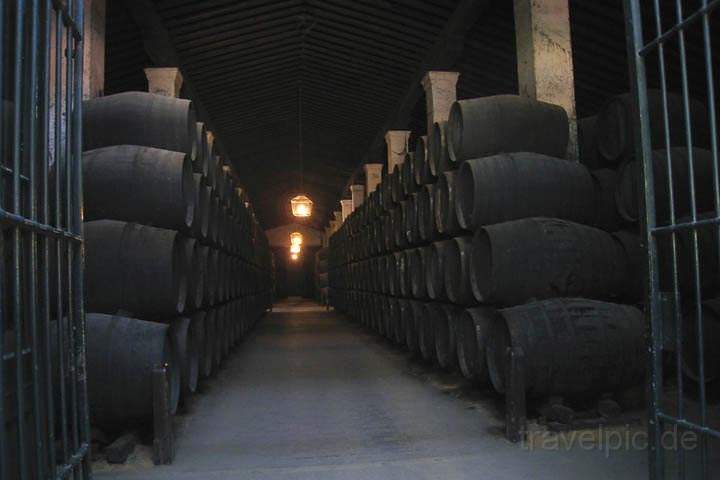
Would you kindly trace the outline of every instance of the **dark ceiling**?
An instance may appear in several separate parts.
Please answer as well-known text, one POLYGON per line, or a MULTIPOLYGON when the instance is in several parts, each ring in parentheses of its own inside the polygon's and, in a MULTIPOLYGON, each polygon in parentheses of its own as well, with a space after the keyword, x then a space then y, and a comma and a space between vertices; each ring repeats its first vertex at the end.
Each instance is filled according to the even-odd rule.
MULTIPOLYGON (((110 0, 108 15, 106 94, 147 88, 142 68, 168 61, 152 53, 158 38, 148 38, 148 19, 156 18, 168 37, 184 75, 192 81, 192 99, 200 102, 236 171, 249 192, 261 224, 267 229, 289 222, 289 198, 303 190, 315 201, 316 212, 310 224, 322 228, 347 192, 349 178, 364 161, 385 162, 381 137, 386 128, 406 128, 423 135, 425 127, 424 99, 419 80, 425 70, 434 68, 455 69, 461 73, 457 92, 461 98, 517 91, 514 26, 511 0, 160 0, 110 0), (138 20, 138 4, 146 9, 138 20)), ((581 116, 594 113, 609 94, 628 90, 621 0, 598 2, 572 0, 571 7, 578 110, 581 116)))

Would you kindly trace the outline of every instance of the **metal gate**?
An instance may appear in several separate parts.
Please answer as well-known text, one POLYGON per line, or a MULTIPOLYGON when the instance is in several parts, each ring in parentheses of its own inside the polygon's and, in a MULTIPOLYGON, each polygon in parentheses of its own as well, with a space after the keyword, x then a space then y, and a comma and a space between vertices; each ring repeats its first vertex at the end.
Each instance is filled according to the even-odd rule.
POLYGON ((643 174, 638 187, 645 210, 643 231, 647 249, 647 312, 650 322, 649 432, 650 479, 680 478, 717 479, 720 448, 720 426, 716 388, 720 371, 720 312, 713 298, 719 298, 717 279, 720 262, 720 191, 718 177, 718 150, 717 95, 720 64, 718 60, 718 20, 720 0, 624 0, 632 82, 636 103, 635 118, 637 122, 636 158, 641 159, 643 174), (673 116, 673 108, 682 114, 673 116))
POLYGON ((85 373, 85 331, 84 327, 81 216, 81 154, 82 50, 83 0, 0 0, 0 95, 3 103, 0 121, 0 427, 0 479, 36 479, 89 478, 89 431, 85 373))

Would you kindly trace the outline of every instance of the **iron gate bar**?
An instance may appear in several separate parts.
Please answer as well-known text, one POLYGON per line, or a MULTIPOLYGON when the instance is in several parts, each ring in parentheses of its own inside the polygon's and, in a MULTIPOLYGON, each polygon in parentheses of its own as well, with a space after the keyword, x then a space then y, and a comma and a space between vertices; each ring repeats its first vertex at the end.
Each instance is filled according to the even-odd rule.
MULTIPOLYGON (((629 48, 632 85, 636 99, 638 129, 637 158, 642 159, 644 218, 648 280, 646 312, 649 316, 651 332, 650 355, 650 388, 649 435, 650 475, 653 479, 665 479, 665 452, 659 443, 665 424, 671 424, 699 434, 702 473, 705 478, 708 474, 708 441, 710 437, 720 439, 720 432, 707 425, 707 395, 705 387, 703 326, 698 229, 705 226, 717 227, 720 223, 720 184, 718 170, 717 122, 715 114, 712 58, 710 37, 709 14, 720 4, 720 0, 702 0, 700 8, 685 18, 680 0, 674 0, 675 24, 663 32, 659 0, 653 1, 656 36, 646 44, 642 32, 642 12, 639 0, 626 0, 624 5, 629 48), (714 218, 698 220, 695 193, 695 169, 692 146, 693 132, 690 118, 690 100, 686 53, 685 30, 702 19, 706 85, 713 164, 714 218), (698 386, 700 393, 700 424, 686 419, 682 362, 683 356, 683 337, 677 255, 677 232, 688 231, 692 234, 692 270, 697 331, 698 386), (667 93, 667 86, 664 44, 672 39, 678 39, 685 134, 688 158, 688 182, 690 201, 690 221, 677 223, 675 209, 667 93), (677 415, 669 414, 663 410, 662 318, 657 239, 660 235, 671 235, 671 269, 674 300, 673 311, 675 318, 675 363, 677 387, 676 400, 677 415), (665 138, 669 217, 669 225, 658 226, 656 222, 654 173, 650 137, 646 71, 646 57, 657 51, 665 138)), ((679 477, 686 479, 685 450, 679 447, 676 452, 679 477)))

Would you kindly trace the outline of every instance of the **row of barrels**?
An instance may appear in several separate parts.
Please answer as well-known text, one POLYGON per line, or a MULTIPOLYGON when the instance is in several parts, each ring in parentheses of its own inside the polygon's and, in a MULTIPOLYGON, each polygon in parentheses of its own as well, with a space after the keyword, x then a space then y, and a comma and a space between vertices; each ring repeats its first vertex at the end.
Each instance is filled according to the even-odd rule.
POLYGON ((323 247, 316 252, 315 259, 315 265, 314 274, 316 298, 323 304, 327 304, 328 290, 328 251, 327 247, 323 247))
POLYGON ((238 345, 263 314, 271 300, 267 292, 256 296, 251 295, 198 311, 190 315, 161 321, 148 321, 117 314, 88 313, 86 317, 88 342, 86 355, 88 394, 90 402, 92 423, 108 431, 121 431, 142 423, 153 414, 153 369, 157 366, 166 366, 169 391, 169 405, 171 414, 175 414, 181 401, 196 392, 201 380, 211 378, 219 369, 234 347, 238 345))
POLYGON ((271 257, 267 239, 258 225, 246 194, 216 150, 209 144, 205 126, 197 120, 191 101, 142 92, 126 92, 84 102, 83 121, 85 220, 84 224, 86 301, 88 332, 88 388, 92 423, 109 429, 126 428, 129 421, 142 420, 152 413, 153 368, 166 365, 172 413, 197 390, 199 378, 209 378, 231 349, 257 321, 272 303, 271 257))
POLYGON ((592 393, 620 392, 642 382, 645 367, 643 357, 645 328, 642 312, 631 306, 578 298, 554 298, 501 309, 481 305, 465 308, 446 302, 423 301, 367 292, 343 291, 335 300, 337 309, 426 362, 435 364, 447 371, 458 370, 469 380, 490 385, 499 393, 504 393, 508 380, 505 375, 508 348, 521 348, 525 356, 525 384, 528 391, 538 395, 586 395, 592 393))
MULTIPOLYGON (((435 128, 445 133, 439 147, 434 133, 428 146, 420 136, 415 153, 407 155, 402 166, 385 175, 378 189, 369 196, 365 207, 355 211, 331 239, 331 298, 338 308, 348 312, 356 304, 348 299, 358 295, 383 296, 411 302, 451 304, 454 308, 499 310, 522 307, 537 301, 560 301, 571 297, 576 302, 602 302, 608 312, 642 301, 644 252, 637 232, 639 164, 632 158, 633 146, 622 146, 623 153, 606 159, 602 169, 590 171, 586 162, 572 162, 562 159, 567 142, 567 118, 555 107, 510 95, 460 101, 453 105, 449 123, 435 128), (462 152, 486 156, 466 158, 462 152)), ((708 152, 698 147, 690 149, 671 143, 672 167, 666 169, 668 151, 655 151, 658 187, 669 177, 686 185, 694 165, 702 173, 693 177, 700 186, 696 204, 700 211, 712 208, 712 159, 708 152)), ((662 285, 671 290, 674 281, 684 293, 694 289, 694 235, 679 232, 675 239, 658 238, 662 262, 672 263, 671 247, 676 253, 676 276, 669 269, 659 277, 662 285)), ((711 228, 699 232, 700 254, 706 267, 700 275, 702 294, 712 296, 717 290, 717 233, 711 228)), ((614 115, 604 111, 596 144, 619 141, 610 125, 630 112, 616 106, 628 100, 624 95, 607 102, 614 115)), ((589 309, 583 320, 603 329, 612 323, 612 317, 589 309)), ((674 197, 674 211, 689 214, 689 195, 674 197)), ((548 354, 559 345, 536 335, 548 354)), ((628 347, 627 354, 639 361, 642 349, 628 347)), ((659 189, 658 204, 668 199, 667 190, 659 189)), ((613 374, 613 365, 605 361, 609 376, 613 374)), ((702 126, 697 140, 703 141, 702 126)), ((684 186, 677 191, 689 194, 684 186)))

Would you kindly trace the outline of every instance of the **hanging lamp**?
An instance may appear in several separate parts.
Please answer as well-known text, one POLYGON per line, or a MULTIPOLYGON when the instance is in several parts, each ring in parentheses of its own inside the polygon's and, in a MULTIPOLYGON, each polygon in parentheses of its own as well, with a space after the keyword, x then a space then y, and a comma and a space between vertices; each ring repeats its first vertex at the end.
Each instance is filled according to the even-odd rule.
MULTIPOLYGON (((292 198, 290 202, 293 216, 302 218, 306 218, 312 216, 313 201, 306 194, 301 194, 292 198)), ((303 152, 302 129, 302 89, 299 85, 298 90, 298 155, 300 163, 300 188, 302 192, 304 182, 303 175, 303 152)))

